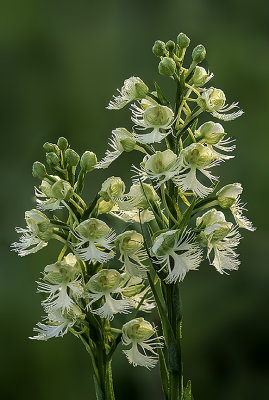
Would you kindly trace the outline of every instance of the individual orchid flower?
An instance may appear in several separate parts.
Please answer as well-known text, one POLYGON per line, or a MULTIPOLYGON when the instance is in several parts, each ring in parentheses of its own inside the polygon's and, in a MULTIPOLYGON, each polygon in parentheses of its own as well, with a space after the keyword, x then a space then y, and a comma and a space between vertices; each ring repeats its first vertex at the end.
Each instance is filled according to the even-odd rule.
POLYGON ((142 278, 146 278, 146 272, 148 268, 143 263, 147 258, 147 254, 145 249, 143 247, 143 236, 139 233, 134 230, 130 230, 118 235, 115 241, 115 248, 119 251, 120 255, 120 260, 123 264, 121 270, 125 271, 128 275, 133 276, 137 276, 142 278))
POLYGON ((169 108, 158 104, 150 106, 145 109, 136 105, 132 106, 132 121, 134 122, 137 129, 142 130, 151 129, 151 132, 144 134, 140 134, 132 133, 133 137, 137 142, 145 144, 154 143, 158 143, 162 141, 171 131, 171 127, 174 120, 174 115, 173 111, 169 108))
POLYGON ((199 171, 204 175, 212 182, 219 179, 210 173, 208 169, 218 164, 220 160, 215 160, 212 150, 207 146, 200 143, 193 143, 181 151, 180 155, 182 162, 182 168, 177 176, 172 178, 173 182, 180 187, 183 192, 190 190, 192 191, 194 195, 203 198, 213 191, 213 188, 205 186, 197 179, 197 171, 199 171))
MULTIPOLYGON (((42 180, 41 184, 38 189, 35 186, 35 194, 37 205, 37 209, 44 211, 46 210, 50 211, 54 211, 63 208, 61 204, 61 200, 54 198, 52 194, 51 189, 52 185, 48 180, 44 179, 45 180, 42 180)), ((57 180, 60 178, 52 176, 52 177, 57 180)))
MULTIPOLYGON (((208 214, 206 213, 196 221, 197 227, 205 226, 200 235, 201 242, 208 248, 207 257, 212 265, 216 268, 216 270, 222 274, 227 270, 237 270, 240 264, 237 254, 234 249, 238 246, 241 236, 231 222, 226 222, 224 214, 220 212, 215 212, 213 223, 208 222, 210 219, 208 214), (213 259, 210 258, 211 252, 214 254, 213 259)), ((211 210, 211 217, 213 216, 213 212, 211 210)))
POLYGON ((112 136, 109 140, 109 144, 112 150, 107 150, 103 159, 96 164, 95 168, 100 169, 104 169, 109 167, 111 163, 117 159, 123 152, 131 152, 136 147, 136 142, 134 138, 131 133, 124 128, 118 128, 112 131, 112 136))
POLYGON ((179 172, 182 163, 181 158, 176 155, 172 150, 168 149, 164 151, 158 151, 154 154, 150 156, 145 156, 141 165, 141 169, 134 167, 134 171, 136 172, 135 178, 137 177, 142 181, 149 179, 156 182, 156 189, 160 187, 162 184, 171 179, 179 172))
POLYGON ((110 101, 107 109, 111 110, 115 110, 122 109, 126 105, 137 100, 141 100, 147 96, 149 90, 146 84, 138 77, 131 77, 125 80, 123 87, 119 90, 118 88, 119 96, 113 96, 113 100, 110 101))
POLYGON ((81 309, 73 303, 68 311, 63 312, 59 309, 53 312, 50 312, 46 318, 45 317, 46 323, 37 323, 37 326, 33 330, 38 333, 36 336, 30 337, 30 339, 41 340, 45 341, 54 337, 62 337, 68 332, 69 328, 72 328, 77 322, 82 321, 85 317, 81 309))
POLYGON ((230 209, 239 228, 243 228, 252 231, 256 230, 251 221, 249 221, 243 214, 243 210, 247 211, 244 204, 240 201, 240 196, 243 190, 243 189, 240 183, 230 184, 225 186, 216 193, 217 198, 219 205, 223 208, 228 208, 230 209))
POLYGON ((113 230, 104 222, 95 218, 91 218, 84 221, 78 225, 73 233, 74 237, 78 240, 78 243, 72 243, 75 249, 77 254, 82 260, 91 262, 95 260, 101 263, 103 263, 114 257, 114 254, 112 250, 113 244, 112 244, 116 236, 113 230))
POLYGON ((159 234, 154 241, 152 248, 152 255, 157 259, 157 263, 163 264, 159 271, 163 271, 166 267, 168 271, 167 277, 163 280, 169 284, 178 282, 183 280, 187 272, 191 270, 196 270, 199 266, 202 260, 202 250, 198 244, 193 242, 193 236, 188 233, 180 236, 178 230, 171 230, 166 232, 159 234))
POLYGON ((117 202, 117 204, 121 210, 131 211, 135 208, 142 210, 145 210, 149 208, 151 202, 159 202, 159 197, 152 186, 148 184, 144 183, 140 183, 138 184, 133 184, 130 189, 129 193, 126 194, 122 199, 122 201, 117 202))
POLYGON ((21 234, 19 241, 12 244, 11 246, 13 251, 15 251, 21 256, 25 256, 32 253, 35 253, 43 248, 47 246, 48 242, 53 236, 53 229, 51 225, 48 217, 39 210, 33 209, 25 212, 26 228, 15 227, 16 232, 21 234))
POLYGON ((235 141, 234 139, 228 138, 225 139, 226 134, 221 124, 210 121, 200 126, 195 132, 195 136, 199 139, 199 143, 206 143, 213 153, 215 159, 225 160, 233 158, 234 156, 221 153, 217 150, 219 150, 226 152, 230 152, 234 150, 236 146, 234 145, 229 145, 235 141))
POLYGON ((141 366, 145 367, 149 369, 154 367, 158 361, 158 356, 157 349, 163 347, 162 337, 156 337, 156 328, 143 318, 137 318, 130 321, 123 325, 122 330, 122 341, 125 346, 131 345, 131 348, 128 350, 123 350, 130 364, 134 366, 141 366), (141 348, 142 352, 138 350, 141 348))
POLYGON ((149 287, 144 287, 144 285, 138 282, 140 282, 141 281, 132 280, 134 284, 131 284, 129 280, 127 288, 122 292, 122 295, 130 299, 131 305, 132 303, 133 308, 135 308, 139 307, 139 311, 148 312, 150 312, 156 306, 155 304, 154 297, 149 287))
POLYGON ((70 308, 78 298, 82 297, 83 289, 79 276, 81 271, 80 270, 77 259, 71 252, 64 258, 62 262, 57 262, 53 264, 45 266, 43 280, 38 282, 38 292, 48 294, 48 297, 41 303, 47 313, 56 311, 61 308, 62 312, 70 310, 70 308))
POLYGON ((90 298, 90 302, 87 307, 90 308, 92 313, 96 314, 103 318, 111 320, 113 319, 115 314, 120 313, 129 313, 132 306, 130 300, 125 298, 121 299, 116 299, 112 297, 113 293, 115 295, 120 294, 124 290, 122 286, 122 281, 123 279, 121 275, 117 270, 113 269, 102 269, 97 273, 90 278, 86 285, 86 289, 90 292, 86 295, 90 298), (96 309, 92 309, 92 304, 100 300, 103 300, 103 305, 96 309))
POLYGON ((199 66, 196 66, 194 70, 194 72, 190 81, 190 84, 198 88, 204 86, 207 82, 213 78, 214 74, 212 73, 206 72, 206 71, 203 67, 199 66))
POLYGON ((225 104, 226 102, 226 97, 224 93, 221 89, 217 89, 212 87, 204 90, 197 102, 198 105, 202 110, 210 112, 212 116, 219 119, 224 121, 228 121, 233 120, 239 117, 243 114, 242 110, 228 114, 225 114, 229 111, 235 108, 238 108, 238 102, 234 102, 230 105, 225 104))

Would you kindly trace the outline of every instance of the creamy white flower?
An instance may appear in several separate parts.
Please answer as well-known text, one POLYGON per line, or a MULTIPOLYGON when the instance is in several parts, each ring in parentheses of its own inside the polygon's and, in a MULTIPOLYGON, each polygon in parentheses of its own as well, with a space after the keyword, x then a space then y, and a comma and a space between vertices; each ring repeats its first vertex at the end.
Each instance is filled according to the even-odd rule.
POLYGON ((120 260, 123 264, 121 270, 125 271, 128 275, 133 276, 137 276, 142 278, 146 278, 146 272, 148 268, 143 263, 147 258, 147 254, 143 246, 143 236, 139 233, 134 230, 130 231, 127 231, 117 236, 117 238, 115 241, 115 245, 116 249, 120 252, 120 260))
POLYGON ((150 106, 145 109, 136 105, 132 106, 132 120, 135 124, 135 128, 142 130, 151 129, 151 132, 145 134, 141 134, 131 133, 137 142, 145 144, 154 143, 158 143, 170 133, 171 133, 171 127, 174 120, 174 115, 173 111, 169 108, 158 104, 150 106))
POLYGON ((211 113, 211 115, 221 120, 228 121, 233 120, 239 117, 243 114, 242 110, 228 114, 225 114, 229 111, 235 108, 238 108, 238 102, 234 102, 230 105, 225 104, 226 102, 226 96, 222 90, 212 87, 208 89, 205 89, 198 100, 198 104, 202 109, 211 113))
MULTIPOLYGON (((222 274, 227 270, 237 270, 240 263, 238 259, 238 255, 234 250, 238 245, 240 241, 241 237, 236 228, 234 228, 233 224, 225 221, 225 217, 220 211, 218 215, 222 215, 220 219, 212 224, 208 224, 205 228, 200 234, 201 239, 203 244, 207 246, 208 249, 207 256, 210 262, 210 265, 213 265, 216 269, 216 270, 222 274), (213 253, 213 259, 210 257, 211 253, 213 253)), ((198 221, 196 225, 200 225, 198 221)), ((204 216, 200 217, 203 219, 204 216)))
POLYGON ((212 73, 206 72, 206 70, 202 67, 200 66, 196 66, 192 77, 191 80, 191 84, 195 86, 196 87, 200 87, 204 86, 207 82, 213 78, 214 74, 212 73))
POLYGON ((124 151, 128 152, 133 151, 136 145, 136 142, 134 138, 131 133, 124 128, 118 128, 112 131, 112 136, 109 140, 109 144, 112 150, 106 150, 105 157, 100 161, 96 164, 95 168, 100 169, 104 169, 109 167, 111 163, 117 159, 124 151))
MULTIPOLYGON (((132 289, 132 285, 123 292, 123 296, 130 297, 130 301, 133 307, 133 308, 137 308, 139 305, 139 311, 148 312, 150 312, 156 306, 155 304, 154 297, 149 287, 147 287, 137 293, 133 294, 131 294, 132 289)), ((142 286, 143 288, 143 285, 139 285, 142 286)))
MULTIPOLYGON (((61 204, 61 200, 54 198, 51 190, 52 184, 46 180, 42 180, 41 185, 37 189, 35 186, 35 194, 37 205, 37 209, 42 210, 54 211, 62 208, 63 207, 61 204)), ((52 177, 58 180, 59 180, 59 178, 55 176, 52 177)))
POLYGON ((27 226, 26 228, 15 227, 16 232, 21 234, 21 237, 19 238, 19 242, 16 242, 11 245, 12 250, 18 252, 19 256, 25 256, 32 253, 35 253, 44 247, 48 245, 48 240, 52 238, 53 234, 53 229, 50 224, 50 220, 41 211, 33 209, 33 210, 25 212, 25 218, 27 226))
POLYGON ((91 310, 91 312, 96 314, 103 318, 111 320, 113 319, 115 314, 120 313, 129 313, 132 305, 129 299, 114 299, 111 295, 121 293, 124 289, 122 286, 122 277, 120 273, 114 269, 101 269, 97 274, 93 275, 87 283, 86 288, 89 292, 88 296, 91 300, 88 306, 91 310), (102 306, 96 309, 92 309, 92 304, 101 299, 103 299, 104 303, 102 306))
POLYGON ((131 78, 125 80, 123 86, 120 91, 118 88, 119 95, 117 96, 113 96, 113 100, 109 102, 109 104, 107 108, 108 109, 112 110, 113 109, 120 109, 122 108, 129 103, 138 100, 145 98, 149 90, 145 83, 138 77, 129 77, 131 78))
POLYGON ((129 193, 126 194, 122 200, 117 202, 117 204, 121 210, 130 211, 134 210, 135 208, 140 209, 148 209, 150 206, 150 202, 157 202, 159 199, 159 197, 152 186, 148 184, 144 183, 137 184, 133 184, 130 189, 129 193))
POLYGON ((216 193, 219 203, 222 208, 229 208, 231 211, 237 224, 240 228, 244 228, 251 231, 255 230, 251 221, 248 220, 247 217, 243 216, 243 211, 247 211, 245 204, 240 201, 240 196, 243 190, 243 189, 240 183, 230 184, 225 186, 216 193))
POLYGON ((143 181, 149 179, 153 181, 157 181, 156 188, 159 188, 162 184, 171 179, 178 173, 181 167, 182 162, 180 158, 172 151, 169 149, 162 152, 158 151, 154 154, 150 156, 145 156, 141 165, 141 170, 133 166, 133 170, 137 173, 133 178, 143 181))
POLYGON ((127 211, 119 209, 119 208, 120 207, 116 206, 111 210, 111 214, 126 222, 133 222, 140 223, 140 220, 142 224, 143 224, 152 220, 155 218, 153 213, 151 210, 147 209, 141 211, 139 208, 135 208, 132 210, 127 211))
POLYGON ((179 234, 177 230, 170 230, 157 236, 152 247, 152 254, 157 260, 158 264, 163 264, 160 271, 167 268, 168 272, 165 282, 169 284, 174 283, 178 281, 182 281, 188 271, 197 269, 202 261, 202 251, 200 247, 197 243, 193 243, 193 235, 188 233, 179 237, 179 234))
POLYGON ((37 326, 33 330, 38 333, 36 336, 30 337, 30 339, 41 340, 45 341, 54 337, 62 337, 67 333, 69 328, 73 327, 77 320, 84 319, 84 315, 80 309, 77 305, 72 304, 68 312, 63 312, 59 309, 54 312, 50 312, 46 318, 44 319, 48 322, 46 324, 42 323, 37 323, 37 326))
POLYGON ((163 347, 162 337, 156 337, 152 338, 153 335, 156 335, 156 328, 142 318, 137 318, 130 321, 123 325, 122 330, 122 341, 124 345, 131 345, 131 349, 123 351, 125 354, 130 364, 134 366, 143 366, 149 369, 154 367, 158 361, 158 354, 156 350, 161 347, 163 347), (142 352, 138 350, 141 348, 142 352))
POLYGON ((212 182, 219 179, 210 173, 208 169, 218 164, 220 160, 215 160, 212 150, 207 146, 200 143, 193 143, 181 151, 180 155, 182 162, 182 168, 179 174, 172 179, 175 184, 180 187, 183 192, 190 190, 194 193, 194 195, 202 198, 208 196, 208 194, 212 192, 213 188, 205 186, 197 179, 197 171, 199 171, 204 175, 212 182))
POLYGON ((206 143, 213 153, 215 159, 225 160, 233 158, 234 156, 229 155, 221 153, 217 150, 219 150, 226 152, 230 152, 234 150, 236 146, 234 145, 229 145, 235 141, 234 139, 228 138, 225 139, 226 134, 221 124, 210 121, 200 126, 195 132, 195 136, 199 138, 201 143, 206 143))
POLYGON ((114 257, 114 254, 112 250, 113 244, 112 244, 116 236, 113 230, 104 222, 95 218, 91 218, 85 221, 84 221, 78 225, 73 233, 74 237, 80 242, 71 244, 75 247, 78 255, 82 260, 92 262, 90 261, 96 260, 101 263, 103 263, 114 257), (88 245, 85 248, 84 245, 88 245))

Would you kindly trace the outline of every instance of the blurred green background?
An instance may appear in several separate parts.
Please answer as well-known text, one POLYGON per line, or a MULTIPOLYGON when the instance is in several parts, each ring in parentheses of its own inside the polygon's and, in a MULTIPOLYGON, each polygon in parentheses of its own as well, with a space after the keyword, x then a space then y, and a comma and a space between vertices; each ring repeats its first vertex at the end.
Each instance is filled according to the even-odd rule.
MULTIPOLYGON (((45 160, 41 145, 46 141, 55 142, 60 135, 66 136, 76 151, 94 150, 100 159, 104 153, 111 130, 119 126, 130 127, 129 111, 111 112, 104 109, 115 90, 128 76, 139 76, 150 86, 156 78, 170 95, 172 86, 157 74, 157 60, 150 51, 155 39, 172 40, 183 30, 192 40, 192 47, 202 42, 206 47, 208 68, 216 74, 212 84, 225 90, 229 104, 238 99, 245 112, 243 117, 225 125, 227 131, 237 138, 236 158, 219 168, 224 183, 241 182, 244 187, 243 199, 248 202, 249 217, 258 228, 255 233, 243 232, 245 238, 240 246, 242 264, 238 272, 223 277, 205 263, 198 272, 188 274, 182 288, 184 308, 184 359, 185 377, 192 379, 194 399, 199 400, 248 400, 269 398, 269 330, 268 303, 269 299, 268 242, 268 68, 268 7, 266 1, 228 0, 224 2, 209 0, 123 1, 11 0, 1 2, 0 18, 1 76, 1 188, 1 277, 0 282, 1 342, 1 398, 7 400, 28 399, 95 399, 88 357, 78 340, 70 335, 44 343, 27 340, 42 312, 35 282, 44 266, 54 261, 57 245, 51 245, 40 253, 21 259, 9 251, 9 244, 17 239, 13 226, 24 226, 24 211, 34 207, 33 186, 38 183, 31 177, 31 165, 36 160, 45 160)), ((141 368, 133 369, 119 350, 114 361, 114 372, 117 399, 162 399, 157 367, 151 372, 141 368)), ((93 195, 106 175, 120 175, 125 180, 130 178, 130 163, 136 161, 135 157, 125 156, 104 173, 98 172, 87 180, 87 195, 93 195)))

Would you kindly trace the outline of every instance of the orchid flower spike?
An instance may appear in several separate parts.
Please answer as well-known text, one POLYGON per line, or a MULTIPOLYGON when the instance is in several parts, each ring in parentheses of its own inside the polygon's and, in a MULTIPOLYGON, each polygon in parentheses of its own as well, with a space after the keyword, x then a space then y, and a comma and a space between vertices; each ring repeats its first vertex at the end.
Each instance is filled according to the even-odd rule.
POLYGON ((193 236, 188 233, 179 236, 179 232, 176 230, 170 230, 157 236, 152 247, 152 255, 157 258, 157 263, 163 264, 159 271, 159 272, 167 268, 167 276, 164 281, 169 284, 178 282, 183 280, 187 272, 191 270, 196 270, 199 266, 202 260, 202 251, 199 245, 193 242, 193 236))
POLYGON ((163 347, 162 337, 151 337, 156 335, 156 329, 147 321, 142 318, 137 318, 130 321, 123 325, 122 330, 122 341, 125 346, 131 345, 131 349, 123 351, 125 354, 130 364, 134 366, 143 366, 149 369, 154 367, 158 361, 158 354, 156 350, 161 347, 163 347), (138 350, 141 348, 142 352, 138 350))
POLYGON ((171 127, 174 120, 174 114, 172 110, 168 107, 157 104, 150 106, 145 109, 143 107, 139 107, 135 105, 132 108, 132 120, 135 124, 135 128, 142 130, 151 129, 151 132, 144 134, 140 134, 132 133, 133 137, 137 142, 145 144, 154 143, 158 143, 162 141, 171 131, 171 127))
POLYGON ((39 210, 33 209, 25 212, 25 219, 27 227, 23 228, 15 227, 17 233, 21 233, 21 237, 19 238, 19 242, 16 242, 11 245, 12 250, 17 252, 21 256, 25 256, 29 254, 37 252, 44 247, 47 246, 48 242, 53 236, 53 229, 51 225, 48 217, 39 210))
POLYGON ((116 236, 113 230, 104 222, 98 219, 94 218, 89 219, 84 221, 78 225, 73 233, 74 237, 78 240, 78 243, 72 243, 75 249, 77 254, 82 260, 91 262, 95 260, 101 263, 103 263, 114 257, 114 254, 112 250, 113 244, 112 244, 116 236))
POLYGON ((243 216, 243 210, 247 211, 244 204, 240 201, 240 196, 243 190, 243 189, 240 183, 230 184, 225 186, 216 193, 219 204, 223 209, 228 208, 230 209, 239 228, 243 228, 253 232, 256 228, 253 225, 251 221, 249 221, 247 217, 243 216))
POLYGON ((217 89, 213 87, 204 90, 197 102, 198 105, 202 110, 210 112, 212 116, 219 119, 224 121, 228 121, 233 120, 239 117, 243 114, 242 110, 228 114, 225 114, 229 111, 235 108, 238 108, 238 102, 235 102, 230 105, 226 105, 226 97, 224 93, 221 89, 217 89))
POLYGON ((88 306, 91 310, 91 312, 98 315, 102 318, 112 320, 115 314, 120 313, 129 313, 132 305, 129 299, 114 299, 111 294, 117 294, 121 293, 124 289, 122 287, 122 281, 123 279, 121 275, 117 270, 113 269, 102 269, 97 273, 90 278, 86 285, 86 288, 89 292, 87 296, 91 299, 88 306), (94 303, 103 298, 104 303, 100 308, 94 309, 90 306, 94 303))
POLYGON ((113 100, 110 101, 106 109, 113 110, 117 110, 121 109, 126 105, 137 100, 141 100, 147 96, 149 90, 146 84, 138 77, 131 77, 125 80, 123 87, 119 90, 118 88, 119 96, 113 96, 113 100))

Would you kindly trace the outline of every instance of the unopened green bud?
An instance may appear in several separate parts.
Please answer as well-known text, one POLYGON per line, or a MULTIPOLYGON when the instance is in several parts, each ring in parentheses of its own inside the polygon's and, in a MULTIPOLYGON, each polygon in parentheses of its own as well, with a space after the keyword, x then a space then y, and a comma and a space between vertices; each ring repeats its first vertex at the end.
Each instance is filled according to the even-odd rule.
POLYGON ((47 163, 50 167, 54 167, 58 165, 60 161, 58 156, 54 152, 50 152, 46 154, 46 159, 47 163))
POLYGON ((46 142, 45 144, 44 142, 43 149, 47 152, 45 153, 53 152, 57 154, 58 156, 60 152, 58 145, 57 147, 57 145, 52 143, 46 142))
POLYGON ((176 68, 176 64, 174 60, 173 59, 168 57, 164 57, 160 62, 158 68, 160 74, 166 76, 172 76, 175 72, 176 68))
POLYGON ((166 44, 165 46, 168 52, 169 52, 169 56, 171 57, 174 51, 175 47, 175 43, 171 40, 169 40, 166 44))
POLYGON ((63 151, 67 149, 68 147, 68 142, 66 138, 64 137, 60 137, 57 142, 57 144, 60 149, 61 150, 63 151))
POLYGON ((101 189, 99 193, 102 198, 106 201, 117 199, 122 196, 123 196, 125 189, 125 185, 121 178, 112 176, 104 181, 102 185, 101 189))
POLYGON ((177 38, 177 43, 180 48, 186 48, 188 47, 190 43, 190 38, 189 40, 188 36, 183 33, 180 33, 177 38))
POLYGON ((34 163, 32 169, 32 174, 34 177, 42 180, 43 179, 47 176, 47 173, 45 165, 37 161, 35 162, 34 163))
POLYGON ((110 292, 117 288, 120 284, 122 279, 120 274, 117 270, 113 269, 103 269, 91 277, 89 281, 87 282, 86 287, 89 291, 91 291, 95 293, 103 293, 110 292))
POLYGON ((144 320, 144 318, 137 318, 130 321, 123 325, 122 331, 124 336, 128 337, 131 341, 136 342, 147 340, 152 337, 155 333, 155 331, 153 327, 149 322, 144 320))
POLYGON ((81 168, 87 172, 88 172, 92 171, 97 163, 97 159, 96 154, 90 151, 85 151, 87 152, 84 152, 81 158, 80 163, 81 168))
POLYGON ((65 151, 65 159, 67 163, 71 166, 77 166, 77 165, 79 162, 80 158, 78 154, 72 149, 71 150, 70 148, 65 151))
POLYGON ((55 198, 59 200, 65 200, 67 201, 72 197, 73 193, 73 189, 69 182, 60 179, 52 185, 51 190, 51 195, 55 198))
POLYGON ((192 58, 195 63, 201 63, 204 59, 206 55, 206 51, 205 47, 201 44, 197 46, 196 46, 193 51, 192 54, 192 58))
POLYGON ((164 56, 166 52, 165 47, 165 43, 163 41, 157 40, 154 44, 152 50, 154 55, 156 55, 158 57, 162 57, 164 56))

